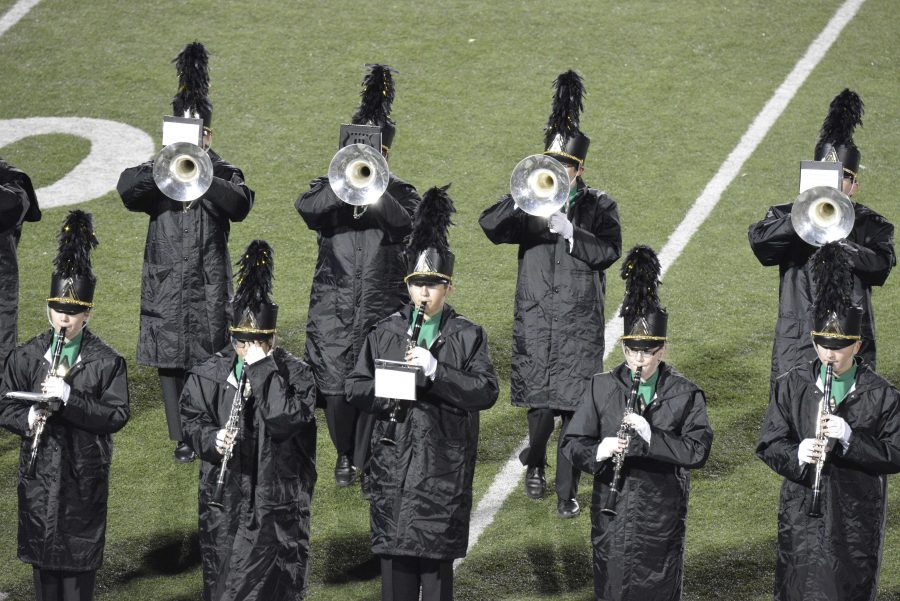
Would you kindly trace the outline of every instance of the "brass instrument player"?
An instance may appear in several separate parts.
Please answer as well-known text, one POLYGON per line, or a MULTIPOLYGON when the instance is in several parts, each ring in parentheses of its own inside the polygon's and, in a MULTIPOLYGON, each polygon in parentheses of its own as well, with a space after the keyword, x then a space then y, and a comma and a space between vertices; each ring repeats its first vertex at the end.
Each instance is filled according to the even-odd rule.
POLYGON ((200 455, 199 521, 204 601, 291 600, 304 597, 308 586, 311 497, 316 479, 315 454, 314 382, 310 367, 276 344, 278 306, 271 299, 274 254, 267 242, 253 240, 239 259, 238 287, 233 304, 233 319, 229 329, 232 343, 190 370, 180 403, 184 434, 200 455))
POLYGON ((809 335, 818 358, 795 367, 776 379, 756 447, 756 455, 782 478, 778 515, 778 543, 774 598, 779 601, 840 601, 875 600, 888 503, 886 475, 900 472, 900 393, 859 356, 864 334, 864 311, 853 303, 852 259, 843 243, 833 242, 823 245, 810 260, 816 285, 813 328, 809 335))
POLYGON ((0 426, 22 437, 18 486, 19 500, 18 559, 32 565, 36 597, 40 601, 85 601, 93 598, 95 578, 103 560, 113 434, 122 428, 129 419, 129 400, 125 360, 86 327, 93 311, 96 281, 90 265, 90 251, 97 243, 90 214, 75 210, 68 214, 59 236, 59 247, 46 310, 52 328, 22 345, 9 355, 0 390, 0 426), (48 402, 34 404, 26 393, 40 393, 48 402), (26 468, 33 455, 33 474, 26 468), (52 413, 41 407, 59 405, 52 413), (41 435, 36 435, 40 421, 44 422, 41 435), (58 358, 52 357, 57 347, 58 358))
POLYGON ((585 398, 576 410, 561 442, 561 451, 578 467, 594 476, 591 516, 595 596, 605 601, 636 599, 643 601, 675 601, 681 598, 685 539, 691 470, 704 466, 712 445, 713 433, 708 420, 704 392, 665 361, 668 314, 659 304, 656 290, 661 266, 651 248, 639 245, 629 252, 621 268, 627 292, 622 307, 624 334, 621 339, 625 361, 609 372, 593 375, 585 398), (631 391, 636 391, 636 409, 628 415, 626 410, 631 391), (631 435, 623 438, 619 428, 624 425, 631 429, 631 435), (623 456, 622 469, 616 470, 617 456, 623 456), (617 485, 618 494, 609 492, 617 485))

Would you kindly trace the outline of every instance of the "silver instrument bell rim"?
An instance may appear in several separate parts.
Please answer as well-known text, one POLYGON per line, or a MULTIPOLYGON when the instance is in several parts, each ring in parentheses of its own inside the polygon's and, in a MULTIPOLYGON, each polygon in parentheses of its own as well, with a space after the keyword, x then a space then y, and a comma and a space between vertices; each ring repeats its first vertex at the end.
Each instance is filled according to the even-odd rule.
POLYGON ((386 159, 377 149, 365 144, 357 143, 345 146, 336 153, 330 162, 328 170, 329 185, 336 196, 345 203, 354 206, 365 206, 373 204, 378 201, 387 189, 389 181, 389 170, 386 159), (372 165, 371 185, 361 188, 355 187, 349 183, 346 173, 347 169, 355 161, 362 161, 372 165))
POLYGON ((510 193, 517 207, 526 213, 535 216, 547 218, 561 209, 568 200, 570 188, 566 167, 558 160, 548 155, 540 154, 534 154, 526 157, 519 161, 513 170, 510 179, 510 193), (531 190, 529 183, 536 177, 538 170, 548 170, 556 179, 556 189, 553 194, 547 197, 540 197, 531 190))
POLYGON ((163 148, 156 156, 153 167, 153 178, 159 190, 169 198, 176 201, 186 203, 194 201, 203 196, 208 190, 211 184, 213 176, 213 169, 212 162, 206 150, 199 146, 188 142, 176 142, 163 148), (187 157, 193 160, 197 165, 197 177, 187 183, 173 173, 173 166, 178 157, 187 157))
POLYGON ((838 190, 830 186, 818 186, 808 189, 798 195, 791 208, 791 223, 798 236, 804 241, 813 246, 820 247, 829 242, 845 239, 853 229, 855 218, 855 213, 850 198, 838 190), (809 215, 816 204, 822 200, 830 201, 840 212, 835 224, 827 227, 815 223, 809 215))

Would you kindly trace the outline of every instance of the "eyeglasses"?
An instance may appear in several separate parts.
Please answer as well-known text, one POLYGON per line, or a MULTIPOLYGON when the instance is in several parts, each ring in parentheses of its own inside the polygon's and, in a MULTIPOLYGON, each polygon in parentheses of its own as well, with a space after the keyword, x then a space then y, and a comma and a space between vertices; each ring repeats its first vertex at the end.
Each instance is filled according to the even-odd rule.
POLYGON ((234 337, 231 337, 231 342, 234 347, 238 348, 242 348, 250 343, 248 342, 250 341, 242 340, 238 339, 234 337))
POLYGON ((633 349, 627 346, 623 345, 624 354, 632 358, 650 358, 657 354, 662 348, 662 346, 658 346, 650 349, 633 349))

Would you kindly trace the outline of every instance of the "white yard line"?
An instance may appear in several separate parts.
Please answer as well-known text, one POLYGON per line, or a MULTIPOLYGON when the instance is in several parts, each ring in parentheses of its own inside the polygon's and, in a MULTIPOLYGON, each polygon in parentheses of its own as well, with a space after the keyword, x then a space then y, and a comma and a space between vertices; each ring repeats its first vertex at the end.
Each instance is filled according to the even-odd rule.
MULTIPOLYGON (((659 253, 662 277, 676 260, 719 201, 722 195, 788 105, 808 76, 822 59, 845 27, 854 17, 865 0, 847 0, 838 10, 759 113, 670 237, 659 253)), ((525 470, 518 458, 519 453, 527 444, 527 437, 515 450, 476 507, 471 520, 468 552, 472 550, 509 495, 519 488, 519 483, 525 470)), ((618 307, 606 326, 604 360, 608 357, 622 333, 623 326, 618 307)), ((455 561, 456 568, 465 558, 455 561)))
POLYGON ((39 0, 18 0, 0 19, 0 38, 20 20, 35 6, 41 1, 39 0))

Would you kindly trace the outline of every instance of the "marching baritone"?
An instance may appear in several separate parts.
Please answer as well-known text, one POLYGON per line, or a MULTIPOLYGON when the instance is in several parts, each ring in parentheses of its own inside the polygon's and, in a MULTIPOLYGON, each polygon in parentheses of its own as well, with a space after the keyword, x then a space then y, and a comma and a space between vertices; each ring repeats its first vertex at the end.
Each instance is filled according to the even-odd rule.
MULTIPOLYGON (((317 234, 318 256, 311 289, 307 323, 305 357, 315 372, 318 400, 324 407, 329 433, 337 454, 334 476, 337 486, 349 486, 356 478, 356 468, 364 466, 373 421, 346 402, 345 380, 354 367, 366 334, 377 321, 402 307, 409 300, 404 283, 403 241, 411 230, 411 217, 421 199, 414 187, 390 173, 378 174, 372 162, 363 167, 368 175, 357 180, 358 187, 367 188, 372 180, 386 177, 386 189, 369 204, 352 205, 339 198, 334 189, 336 182, 325 176, 313 179, 308 190, 297 199, 295 206, 307 226, 317 234)), ((352 118, 352 125, 341 127, 341 142, 347 150, 354 140, 366 139, 364 131, 374 132, 368 139, 383 156, 386 165, 397 127, 390 117, 395 88, 392 69, 385 65, 370 65, 363 82, 360 105, 352 118)))
POLYGON ((571 420, 561 443, 561 451, 579 468, 594 475, 591 515, 595 596, 599 600, 675 601, 681 599, 690 471, 705 465, 713 439, 703 391, 665 362, 668 313, 660 307, 656 291, 660 271, 656 254, 647 246, 637 246, 630 251, 621 270, 626 283, 626 295, 622 307, 625 334, 621 338, 625 361, 610 372, 593 375, 587 394, 571 420))
POLYGON ((41 213, 30 178, 25 173, 0 159, 0 279, 3 283, 0 287, 0 368, 17 343, 17 322, 19 290, 17 247, 21 234, 23 222, 35 222, 41 220, 41 213))
POLYGON ((888 504, 886 475, 900 472, 900 393, 859 356, 864 334, 864 316, 862 308, 853 304, 853 258, 841 242, 826 243, 810 260, 811 273, 816 283, 816 300, 811 338, 818 358, 799 365, 776 379, 758 440, 756 455, 783 478, 778 511, 778 545, 774 598, 779 601, 875 601, 888 504))
MULTIPOLYGON (((750 226, 748 234, 752 252, 763 266, 779 266, 779 309, 772 354, 771 384, 781 374, 795 366, 815 359, 817 355, 811 340, 806 335, 812 328, 813 281, 810 275, 810 258, 817 249, 799 237, 792 224, 791 215, 793 204, 783 204, 770 207, 764 219, 750 226)), ((881 215, 861 204, 853 202, 854 221, 852 229, 843 243, 852 250, 853 303, 863 309, 861 355, 875 370, 876 352, 875 327, 871 301, 872 287, 883 285, 896 261, 893 239, 893 226, 881 215)), ((851 199, 859 189, 859 169, 861 154, 853 140, 854 127, 862 124, 863 102, 855 92, 845 89, 832 100, 815 148, 815 159, 819 161, 841 162, 843 171, 842 192, 851 199)))
POLYGON ((172 102, 174 115, 202 119, 202 146, 211 161, 212 175, 208 188, 202 196, 190 202, 180 202, 162 193, 154 178, 154 160, 126 169, 120 176, 117 189, 128 211, 147 213, 149 221, 141 280, 140 332, 137 347, 137 363, 157 368, 165 407, 169 438, 176 442, 175 459, 181 462, 192 462, 196 455, 184 441, 181 430, 178 403, 188 369, 225 346, 230 315, 228 304, 232 293, 230 259, 227 246, 231 222, 240 222, 247 216, 253 204, 254 192, 245 185, 242 171, 226 162, 210 148, 212 107, 208 97, 208 53, 202 44, 194 42, 185 47, 174 60, 179 77, 179 89, 172 102))
POLYGON ((40 601, 87 601, 93 598, 96 573, 103 561, 110 469, 113 447, 112 434, 120 430, 129 419, 129 398, 125 360, 86 327, 92 313, 95 283, 88 254, 97 243, 90 215, 76 210, 69 213, 59 235, 59 247, 46 308, 52 329, 29 340, 9 355, 0 389, 0 425, 22 438, 18 486, 19 513, 18 548, 19 560, 32 565, 36 598, 40 601))
POLYGON ((314 383, 310 367, 274 343, 278 307, 271 300, 273 253, 267 242, 253 240, 240 260, 230 345, 190 370, 181 401, 183 428, 188 440, 200 456, 199 519, 204 601, 284 601, 305 597, 308 585, 311 499, 316 478, 315 453, 314 383))
POLYGON ((414 219, 414 228, 407 247, 407 283, 412 303, 380 321, 366 338, 355 369, 346 381, 349 401, 377 417, 370 445, 369 490, 372 551, 381 558, 382 596, 383 601, 419 600, 445 601, 453 598, 453 560, 466 556, 479 431, 479 412, 493 406, 499 393, 484 329, 455 312, 445 301, 451 291, 454 258, 446 239, 453 206, 445 188, 434 187, 425 194, 414 219), (379 386, 378 361, 415 365, 414 400, 399 401, 376 395, 379 386))
MULTIPOLYGON (((575 409, 588 390, 592 374, 602 369, 604 349, 604 314, 605 270, 621 256, 621 233, 616 202, 604 192, 588 187, 582 179, 590 139, 579 130, 579 114, 582 108, 583 82, 575 72, 569 71, 556 78, 552 112, 545 130, 545 153, 564 164, 570 183, 570 195, 560 211, 547 218, 524 213, 509 194, 483 212, 479 221, 492 243, 518 244, 518 275, 515 298, 511 391, 512 404, 527 408, 529 444, 519 458, 526 467, 525 490, 527 496, 537 500, 545 494, 546 447, 554 428, 554 416, 561 416, 563 433, 575 409)), ((576 497, 580 472, 557 450, 556 475, 557 511, 561 517, 572 518, 580 512, 576 497)))

